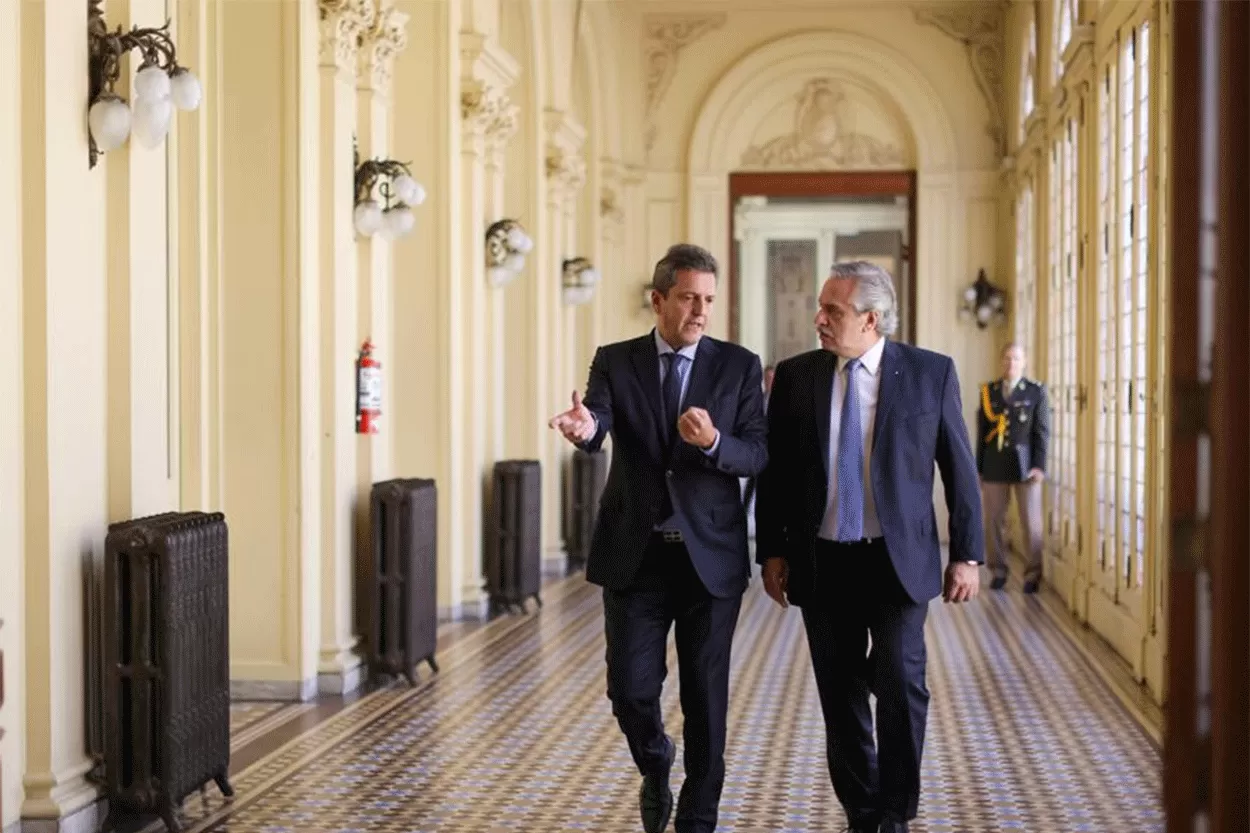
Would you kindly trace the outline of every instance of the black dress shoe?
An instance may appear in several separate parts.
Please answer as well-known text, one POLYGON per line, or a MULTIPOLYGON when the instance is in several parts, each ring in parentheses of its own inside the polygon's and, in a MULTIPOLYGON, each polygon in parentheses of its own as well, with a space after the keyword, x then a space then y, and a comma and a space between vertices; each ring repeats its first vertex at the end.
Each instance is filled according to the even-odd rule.
POLYGON ((674 799, 669 780, 672 765, 675 759, 675 746, 671 740, 667 740, 668 747, 667 756, 667 765, 663 772, 645 775, 640 788, 639 801, 641 819, 645 833, 663 833, 667 827, 673 810, 674 799))
POLYGON ((1023 588, 1023 592, 1027 594, 1034 594, 1038 592, 1039 588, 1039 581, 1035 579, 1024 582, 1023 588))
POLYGON ((990 587, 994 590, 1000 590, 1005 587, 1007 580, 1005 577, 996 577, 992 579, 990 587))

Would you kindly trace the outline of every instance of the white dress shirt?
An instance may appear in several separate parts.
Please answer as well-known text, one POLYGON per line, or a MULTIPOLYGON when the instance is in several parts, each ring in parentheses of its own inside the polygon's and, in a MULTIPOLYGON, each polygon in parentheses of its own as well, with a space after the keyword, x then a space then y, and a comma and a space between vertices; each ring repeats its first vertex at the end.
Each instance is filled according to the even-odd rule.
MULTIPOLYGON (((861 365, 855 373, 864 447, 863 460, 864 505, 863 534, 865 538, 881 537, 881 528, 875 506, 870 475, 873 432, 880 385, 880 372, 885 340, 880 339, 860 357, 861 365)), ((837 460, 843 403, 845 399, 847 378, 846 367, 847 359, 838 357, 831 398, 828 458, 827 462, 829 475, 826 511, 818 534, 821 538, 832 541, 836 540, 837 518, 837 460)))

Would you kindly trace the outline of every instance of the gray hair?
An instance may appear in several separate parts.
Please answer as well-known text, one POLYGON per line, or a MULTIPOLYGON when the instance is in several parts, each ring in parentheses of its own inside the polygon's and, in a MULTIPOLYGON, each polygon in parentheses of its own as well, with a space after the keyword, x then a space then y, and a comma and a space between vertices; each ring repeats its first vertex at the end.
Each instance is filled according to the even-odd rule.
POLYGON ((718 276, 718 265, 716 259, 708 250, 693 244, 679 243, 670 247, 662 259, 656 263, 651 287, 665 297, 677 282, 677 273, 683 271, 706 272, 718 276))
POLYGON ((835 264, 831 267, 830 278, 856 281, 852 304, 858 313, 876 312, 878 316, 876 327, 878 334, 888 338, 896 332, 899 322, 895 291, 892 279, 888 272, 876 265, 865 261, 853 261, 835 264))

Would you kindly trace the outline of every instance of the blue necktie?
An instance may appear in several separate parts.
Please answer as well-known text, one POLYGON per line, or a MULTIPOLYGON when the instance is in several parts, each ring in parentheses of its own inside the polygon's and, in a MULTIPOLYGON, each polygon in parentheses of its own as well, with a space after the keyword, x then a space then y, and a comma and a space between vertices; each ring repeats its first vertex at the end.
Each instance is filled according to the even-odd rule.
POLYGON ((683 372, 687 357, 678 353, 664 353, 668 363, 662 391, 663 395, 665 413, 666 433, 670 445, 674 444, 675 439, 678 435, 676 424, 680 415, 679 413, 683 372))
POLYGON ((859 541, 863 536, 864 493, 863 486, 863 463, 864 445, 855 372, 860 366, 859 359, 851 359, 846 364, 847 377, 839 431, 836 466, 838 507, 837 512, 836 537, 837 541, 859 541))

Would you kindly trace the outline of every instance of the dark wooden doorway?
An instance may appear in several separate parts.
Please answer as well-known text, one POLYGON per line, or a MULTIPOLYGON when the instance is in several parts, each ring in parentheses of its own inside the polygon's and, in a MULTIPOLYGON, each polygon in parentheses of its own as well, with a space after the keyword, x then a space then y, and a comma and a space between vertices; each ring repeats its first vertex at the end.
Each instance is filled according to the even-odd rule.
POLYGON ((1250 315, 1250 247, 1244 226, 1250 209, 1250 106, 1244 85, 1250 73, 1250 3, 1194 0, 1170 4, 1173 17, 1171 84, 1170 237, 1169 311, 1170 401, 1169 484, 1170 512, 1167 689, 1165 708, 1164 801, 1168 833, 1245 833, 1250 812, 1250 759, 1245 752, 1250 723, 1250 561, 1245 554, 1250 522, 1246 475, 1250 462, 1247 420, 1250 404, 1245 376, 1248 353, 1244 327, 1250 315))
MULTIPOLYGON (((908 238, 903 257, 908 266, 905 287, 899 287, 908 307, 903 314, 904 328, 899 334, 902 340, 915 343, 916 256, 916 177, 914 171, 856 171, 851 172, 730 173, 729 204, 728 208, 730 253, 727 288, 730 311, 729 332, 731 341, 738 341, 741 316, 740 303, 740 258, 735 236, 735 208, 741 198, 751 196, 786 198, 872 197, 899 196, 908 198, 908 238)), ((830 264, 821 264, 820 268, 827 269, 830 264)))

